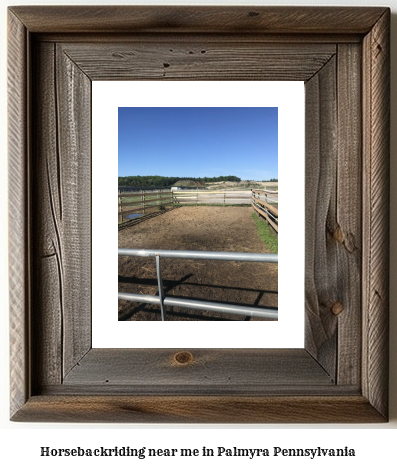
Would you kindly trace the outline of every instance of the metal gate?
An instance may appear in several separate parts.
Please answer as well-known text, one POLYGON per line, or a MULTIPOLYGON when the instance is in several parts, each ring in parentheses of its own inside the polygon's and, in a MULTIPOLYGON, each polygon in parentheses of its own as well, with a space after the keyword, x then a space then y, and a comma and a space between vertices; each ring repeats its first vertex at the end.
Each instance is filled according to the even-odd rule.
POLYGON ((118 248, 118 256, 155 257, 156 263, 158 287, 159 295, 150 295, 130 293, 118 293, 118 298, 124 300, 160 305, 161 315, 162 321, 165 321, 166 306, 185 307, 185 308, 218 312, 247 316, 265 318, 269 320, 278 320, 278 309, 271 308, 248 307, 209 301, 198 301, 189 299, 172 297, 165 297, 164 292, 160 264, 160 257, 167 258, 192 259, 208 260, 273 263, 278 263, 278 254, 246 253, 231 252, 167 250, 132 249, 118 248))

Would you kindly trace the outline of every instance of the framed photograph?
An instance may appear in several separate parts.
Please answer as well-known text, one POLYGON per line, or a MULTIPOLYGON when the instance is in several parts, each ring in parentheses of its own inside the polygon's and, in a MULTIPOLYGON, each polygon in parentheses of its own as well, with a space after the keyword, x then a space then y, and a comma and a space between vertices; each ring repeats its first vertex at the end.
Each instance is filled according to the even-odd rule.
MULTIPOLYGON (((388 421, 389 130, 389 8, 376 7, 180 7, 97 6, 19 7, 8 9, 8 80, 10 228, 10 270, 11 420, 26 422, 261 423, 371 423, 388 421), (96 81, 137 82, 244 82, 248 91, 264 82, 304 82, 305 204, 295 208, 304 227, 304 287, 288 309, 305 318, 303 347, 233 346, 199 346, 180 337, 174 345, 158 348, 132 341, 129 348, 92 346, 93 300, 102 294, 93 291, 94 268, 99 269, 92 252, 93 230, 93 122, 95 118, 92 97, 96 81)), ((116 313, 101 312, 112 318, 116 313)))
POLYGON ((248 91, 244 81, 95 81, 92 88, 92 346, 104 348, 169 348, 183 340, 191 348, 282 348, 302 348, 304 344, 304 145, 304 81, 252 81, 248 91), (116 213, 115 186, 118 174, 120 182, 167 178, 173 175, 186 175, 197 179, 190 184, 201 184, 202 190, 166 188, 158 195, 156 188, 119 187, 119 200, 124 218, 119 224, 103 224, 113 219, 116 213), (163 324, 160 305, 141 302, 158 302, 157 264, 155 257, 145 255, 154 250, 174 250, 193 257, 213 256, 219 259, 188 259, 159 257, 160 272, 164 293, 163 324), (274 218, 275 228, 258 216, 271 206, 283 215, 282 221, 274 218), (121 249, 144 251, 145 257, 118 256, 115 250, 103 249, 117 246, 121 249), (203 182, 205 175, 234 175, 230 181, 203 182), (136 209, 146 213, 133 220, 125 218, 136 209), (250 260, 256 256, 278 262, 240 261, 246 257, 250 260), (158 197, 169 203, 163 210, 158 210, 158 197), (160 177, 121 177, 135 175, 168 175, 160 177), (277 182, 259 181, 267 177, 279 177, 277 182), (210 328, 199 321, 229 321, 212 323, 210 328), (249 321, 266 321, 255 327, 249 321), (266 238, 266 245, 259 234, 258 226, 266 238), (109 314, 118 312, 119 323, 109 314), (117 290, 124 299, 117 303, 117 290), (198 309, 191 310, 192 299, 198 309), (170 323, 181 320, 194 322, 170 323), (295 305, 302 307, 297 314, 295 305))
MULTIPOLYGON (((119 262, 118 269, 119 291, 118 319, 140 337, 158 339, 154 334, 140 336, 131 321, 154 322, 159 320, 192 322, 191 335, 205 341, 207 332, 216 335, 214 346, 218 345, 226 326, 219 322, 198 336, 197 321, 278 321, 278 186, 268 192, 261 176, 268 172, 278 182, 278 144, 279 110, 277 106, 264 106, 264 102, 270 102, 271 90, 293 88, 301 106, 303 124, 303 87, 301 82, 255 82, 257 92, 247 92, 245 81, 145 81, 141 82, 123 82, 128 93, 121 93, 121 104, 126 96, 131 96, 131 106, 118 106, 118 115, 102 113, 105 130, 111 115, 118 121, 118 139, 112 138, 114 150, 105 151, 108 156, 118 154, 118 181, 146 181, 152 184, 150 188, 120 185, 118 189, 119 211, 119 262), (251 97, 251 106, 238 106, 247 96, 251 97), (263 238, 251 236, 258 233, 258 227, 263 229, 263 238), (174 185, 163 186, 174 174, 174 185), (142 303, 147 298, 158 304, 142 303)), ((109 94, 113 101, 118 85, 113 82, 99 82, 115 92, 109 94)), ((303 169, 304 151, 297 149, 295 159, 303 169)), ((296 126, 297 140, 303 145, 303 127, 296 126)), ((183 332, 187 326, 173 325, 171 331, 182 327, 183 332)), ((293 99, 290 106, 286 106, 292 116, 293 99)), ((182 334, 184 339, 187 345, 194 345, 182 334)), ((299 187, 303 196, 303 179, 299 187)), ((228 338, 232 332, 226 327, 228 338)))

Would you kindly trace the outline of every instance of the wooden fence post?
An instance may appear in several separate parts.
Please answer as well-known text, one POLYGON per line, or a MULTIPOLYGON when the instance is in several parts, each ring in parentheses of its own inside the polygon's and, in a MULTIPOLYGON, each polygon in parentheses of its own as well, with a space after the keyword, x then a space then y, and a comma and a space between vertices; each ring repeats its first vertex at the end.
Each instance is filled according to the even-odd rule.
POLYGON ((119 196, 120 207, 121 217, 121 224, 123 221, 123 216, 122 212, 123 210, 122 202, 123 200, 122 196, 119 196))

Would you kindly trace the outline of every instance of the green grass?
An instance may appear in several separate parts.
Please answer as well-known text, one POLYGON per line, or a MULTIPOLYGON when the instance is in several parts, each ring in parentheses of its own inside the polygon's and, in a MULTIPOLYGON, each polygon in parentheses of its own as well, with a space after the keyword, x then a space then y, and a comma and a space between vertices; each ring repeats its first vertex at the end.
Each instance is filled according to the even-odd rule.
POLYGON ((278 238, 276 234, 272 230, 265 220, 259 217, 256 213, 252 213, 252 217, 256 224, 257 228, 258 234, 269 250, 273 253, 278 253, 278 238))

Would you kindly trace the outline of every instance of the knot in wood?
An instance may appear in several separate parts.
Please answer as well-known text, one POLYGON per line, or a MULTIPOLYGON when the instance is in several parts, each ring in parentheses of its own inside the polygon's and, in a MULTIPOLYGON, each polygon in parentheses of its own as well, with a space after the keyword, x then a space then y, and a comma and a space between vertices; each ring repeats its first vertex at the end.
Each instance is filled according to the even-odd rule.
POLYGON ((178 352, 174 357, 175 362, 179 364, 187 364, 192 362, 194 357, 193 356, 190 352, 186 351, 182 351, 184 352, 178 352))
POLYGON ((332 313, 336 316, 339 316, 342 312, 344 308, 342 303, 340 302, 335 302, 331 308, 332 313))
POLYGON ((336 239, 341 245, 344 241, 344 235, 342 230, 340 226, 338 225, 335 230, 333 235, 334 239, 336 239))

